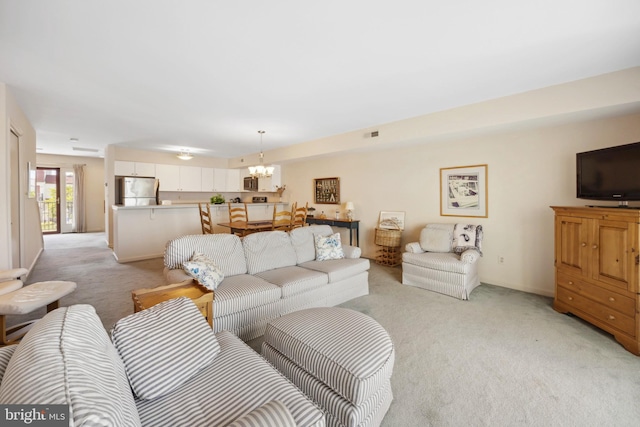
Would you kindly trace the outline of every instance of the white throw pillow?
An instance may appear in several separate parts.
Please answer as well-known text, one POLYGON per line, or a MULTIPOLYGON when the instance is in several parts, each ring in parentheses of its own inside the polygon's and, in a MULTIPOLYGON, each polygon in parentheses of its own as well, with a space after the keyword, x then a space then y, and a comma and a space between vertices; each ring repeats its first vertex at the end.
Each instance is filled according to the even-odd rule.
POLYGON ((420 236, 420 245, 423 250, 429 252, 434 252, 447 253, 452 251, 452 233, 448 230, 433 228, 422 228, 420 236))
POLYGON ((214 262, 201 253, 195 252, 191 260, 183 263, 183 270, 190 276, 197 280, 202 285, 211 290, 215 290, 224 278, 224 274, 214 262))
POLYGON ((221 349, 211 328, 194 303, 187 296, 162 302, 149 308, 120 319, 114 326, 111 332, 112 340, 124 364, 129 381, 134 392, 140 399, 153 399, 167 394, 179 387, 212 362, 221 349))
POLYGON ((341 242, 341 238, 339 233, 334 233, 333 235, 327 236, 314 235, 316 251, 316 260, 320 261, 337 259, 341 259, 345 257, 341 242))

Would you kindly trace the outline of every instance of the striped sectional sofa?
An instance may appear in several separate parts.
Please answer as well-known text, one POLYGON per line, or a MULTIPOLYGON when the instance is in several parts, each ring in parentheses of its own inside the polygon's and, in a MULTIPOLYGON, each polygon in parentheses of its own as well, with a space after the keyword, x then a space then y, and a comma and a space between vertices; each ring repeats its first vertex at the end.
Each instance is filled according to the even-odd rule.
POLYGON ((0 405, 22 405, 8 408, 20 417, 20 409, 25 413, 55 412, 64 411, 69 426, 165 427, 186 426, 256 426, 290 427, 297 426, 324 427, 326 423, 324 412, 272 366, 237 337, 226 331, 214 334, 205 319, 190 299, 184 297, 167 301, 117 321, 109 337, 93 307, 83 304, 56 309, 37 322, 19 344, 0 347, 0 405))
POLYGON ((213 313, 214 332, 228 330, 246 341, 262 336, 268 322, 285 314, 306 308, 334 306, 369 293, 368 280, 369 260, 361 257, 360 248, 343 245, 344 258, 321 261, 317 261, 314 236, 328 236, 334 233, 329 225, 313 225, 294 229, 290 232, 272 231, 251 234, 243 238, 230 234, 194 235, 180 237, 167 242, 164 257, 166 283, 177 283, 192 279, 182 268, 183 263, 190 260, 195 252, 201 253, 214 262, 223 272, 224 278, 215 291, 213 313))

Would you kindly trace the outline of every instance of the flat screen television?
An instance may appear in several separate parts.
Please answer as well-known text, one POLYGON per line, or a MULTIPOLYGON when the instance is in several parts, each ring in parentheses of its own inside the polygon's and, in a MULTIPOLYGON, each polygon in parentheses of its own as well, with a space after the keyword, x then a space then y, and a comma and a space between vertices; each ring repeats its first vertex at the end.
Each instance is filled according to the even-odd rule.
POLYGON ((603 200, 615 200, 623 202, 640 200, 640 142, 602 149, 579 153, 576 154, 577 188, 577 197, 582 199, 603 200))

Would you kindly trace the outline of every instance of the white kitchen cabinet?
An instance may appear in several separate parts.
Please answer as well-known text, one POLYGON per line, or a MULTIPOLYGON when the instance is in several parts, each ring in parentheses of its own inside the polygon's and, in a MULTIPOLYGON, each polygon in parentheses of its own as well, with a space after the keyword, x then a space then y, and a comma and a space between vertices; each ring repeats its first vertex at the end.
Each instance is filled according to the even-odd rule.
POLYGON ((280 187, 282 185, 281 174, 281 169, 279 165, 274 165, 274 170, 272 176, 267 178, 259 178, 258 185, 259 191, 264 192, 276 192, 276 187, 280 187))
POLYGON ((159 191, 182 191, 197 192, 202 191, 202 168, 191 166, 184 166, 157 164, 156 167, 156 177, 159 181, 159 191))
POLYGON ((238 192, 243 190, 243 184, 241 180, 241 173, 240 169, 227 169, 227 180, 226 185, 227 191, 232 192, 238 192))
POLYGON ((114 176, 129 176, 152 177, 156 177, 156 165, 152 163, 137 162, 127 161, 114 161, 114 176))
POLYGON ((201 187, 203 192, 215 191, 214 186, 214 168, 201 168, 201 187))
POLYGON ((213 185, 214 191, 219 192, 223 192, 227 191, 227 169, 213 168, 213 185))

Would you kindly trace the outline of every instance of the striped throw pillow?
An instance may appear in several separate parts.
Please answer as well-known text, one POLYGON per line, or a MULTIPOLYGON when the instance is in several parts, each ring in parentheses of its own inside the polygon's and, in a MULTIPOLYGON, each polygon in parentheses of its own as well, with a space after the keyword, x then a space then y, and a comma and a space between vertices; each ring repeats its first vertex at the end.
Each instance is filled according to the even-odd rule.
POLYGON ((220 351, 219 343, 209 325, 196 306, 189 298, 183 297, 160 303, 152 307, 121 319, 114 326, 111 332, 112 340, 122 359, 132 388, 137 397, 141 399, 152 399, 168 394, 186 382, 203 368, 209 365, 220 351))

